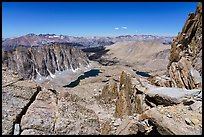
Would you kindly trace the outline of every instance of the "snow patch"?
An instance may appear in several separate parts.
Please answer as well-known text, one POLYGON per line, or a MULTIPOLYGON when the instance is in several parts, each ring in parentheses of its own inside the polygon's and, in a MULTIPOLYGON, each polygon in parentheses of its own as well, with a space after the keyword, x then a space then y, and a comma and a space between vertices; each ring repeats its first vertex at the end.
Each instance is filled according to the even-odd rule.
POLYGON ((35 69, 37 74, 40 76, 43 76, 36 70, 38 69, 35 69))
POLYGON ((64 36, 60 36, 60 39, 64 39, 64 36))
POLYGON ((55 74, 54 76, 47 68, 47 70, 49 73, 51 77, 51 78, 55 78, 55 74))
POLYGON ((55 35, 52 37, 59 37, 61 36, 55 35))
POLYGON ((14 135, 19 135, 20 133, 20 124, 16 123, 14 129, 14 135))
POLYGON ((71 64, 70 63, 71 71, 76 72, 73 68, 71 64))
POLYGON ((76 68, 75 71, 78 71, 79 69, 80 68, 76 68))
POLYGON ((48 38, 53 38, 53 36, 48 36, 48 38))

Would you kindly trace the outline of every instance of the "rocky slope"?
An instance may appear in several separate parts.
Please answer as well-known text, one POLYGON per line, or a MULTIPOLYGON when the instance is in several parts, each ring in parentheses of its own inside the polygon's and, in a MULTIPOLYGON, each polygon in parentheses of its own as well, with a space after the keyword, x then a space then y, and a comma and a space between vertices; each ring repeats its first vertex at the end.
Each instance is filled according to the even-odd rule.
POLYGON ((190 13, 184 25, 182 30, 174 40, 171 46, 169 61, 168 65, 167 76, 169 76, 168 81, 159 79, 152 80, 155 82, 159 85, 163 85, 167 86, 183 88, 189 89, 200 88, 202 87, 202 3, 199 3, 198 5, 195 13, 190 13))
POLYGON ((89 58, 97 61, 101 64, 105 66, 116 65, 128 66, 129 67, 136 71, 148 72, 154 74, 152 75, 160 74, 164 74, 166 70, 166 66, 168 65, 169 60, 168 60, 170 52, 171 45, 163 44, 156 40, 152 40, 154 41, 148 41, 122 42, 118 42, 114 44, 109 46, 104 46, 106 47, 99 52, 101 53, 95 52, 91 52, 94 53, 90 55, 89 58))
MULTIPOLYGON (((151 57, 151 59, 161 59, 161 55, 155 55, 153 54, 158 54, 164 50, 166 50, 170 49, 170 46, 168 45, 164 45, 162 44, 158 41, 141 41, 139 42, 121 42, 114 44, 110 46, 107 46, 106 49, 110 51, 107 52, 107 54, 111 56, 110 57, 114 58, 114 57, 118 58, 121 62, 122 61, 128 60, 126 61, 129 62, 133 64, 134 62, 136 63, 140 62, 149 61, 151 57)), ((164 55, 168 56, 169 51, 168 53, 167 51, 164 55)), ((165 57, 164 58, 165 60, 165 57)))
POLYGON ((50 76, 53 78, 55 77, 54 73, 67 70, 68 71, 72 71, 72 72, 81 67, 87 66, 89 63, 89 61, 85 53, 82 52, 79 48, 70 46, 66 46, 61 44, 50 44, 52 45, 48 45, 41 47, 37 47, 27 48, 24 46, 18 46, 16 49, 8 51, 3 51, 2 54, 2 64, 18 74, 25 79, 36 79, 37 76, 44 77, 50 76))

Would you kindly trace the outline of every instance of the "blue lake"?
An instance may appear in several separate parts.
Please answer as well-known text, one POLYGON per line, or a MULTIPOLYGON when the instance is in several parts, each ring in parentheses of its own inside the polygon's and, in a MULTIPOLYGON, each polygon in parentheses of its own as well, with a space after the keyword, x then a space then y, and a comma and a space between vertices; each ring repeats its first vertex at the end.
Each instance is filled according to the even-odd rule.
POLYGON ((91 70, 86 72, 82 75, 78 77, 78 79, 74 81, 67 85, 63 86, 64 87, 72 87, 70 88, 75 87, 80 83, 80 80, 90 77, 94 77, 99 75, 99 73, 103 73, 99 71, 101 70, 97 69, 93 69, 91 70))
POLYGON ((150 75, 146 72, 144 72, 136 71, 136 74, 139 75, 140 75, 144 77, 150 77, 152 75, 150 75))

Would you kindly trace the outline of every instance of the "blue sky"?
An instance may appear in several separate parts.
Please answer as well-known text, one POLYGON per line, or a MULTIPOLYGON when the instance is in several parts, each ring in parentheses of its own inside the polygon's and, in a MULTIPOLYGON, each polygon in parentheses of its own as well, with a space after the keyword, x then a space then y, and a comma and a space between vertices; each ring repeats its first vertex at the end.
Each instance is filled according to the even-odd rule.
POLYGON ((199 2, 125 2, 58 2, 2 2, 2 30, 3 38, 21 36, 29 33, 42 34, 52 33, 59 34, 74 36, 110 36, 125 35, 146 34, 171 36, 176 35, 180 32, 190 12, 195 12, 196 7, 199 2))

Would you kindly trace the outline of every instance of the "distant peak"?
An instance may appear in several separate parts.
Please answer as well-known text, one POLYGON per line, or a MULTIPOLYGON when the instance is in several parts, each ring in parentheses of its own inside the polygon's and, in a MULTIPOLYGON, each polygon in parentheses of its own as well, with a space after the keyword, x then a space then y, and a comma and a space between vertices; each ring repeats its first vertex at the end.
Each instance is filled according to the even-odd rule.
POLYGON ((33 33, 29 33, 29 34, 26 35, 28 36, 33 36, 37 35, 33 33))

